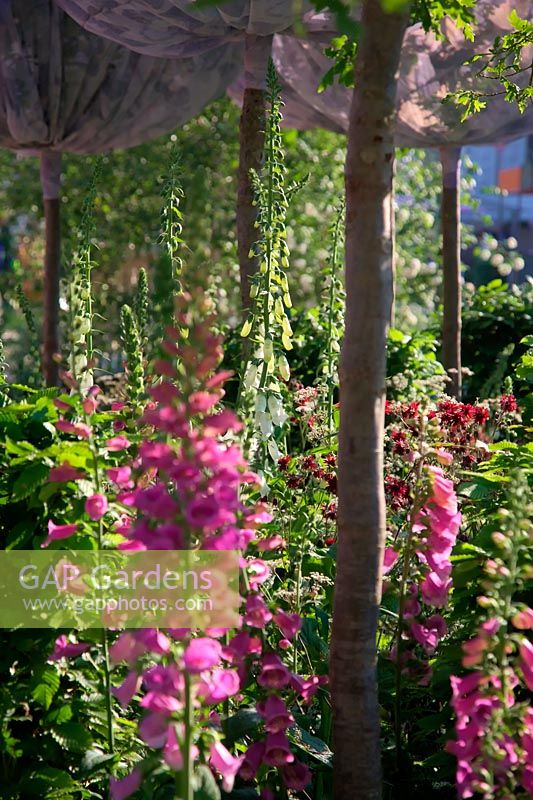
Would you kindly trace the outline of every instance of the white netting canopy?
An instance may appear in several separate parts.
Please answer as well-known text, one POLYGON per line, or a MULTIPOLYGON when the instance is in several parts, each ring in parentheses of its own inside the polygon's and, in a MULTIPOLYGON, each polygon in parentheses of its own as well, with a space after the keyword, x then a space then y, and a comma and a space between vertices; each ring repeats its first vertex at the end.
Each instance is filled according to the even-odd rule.
MULTIPOLYGON (((221 96, 240 68, 239 55, 228 45, 182 60, 169 60, 141 55, 83 30, 50 0, 33 0, 30 14, 26 0, 3 0, 0 4, 0 146, 28 152, 58 152, 93 153, 132 146, 170 131, 198 114, 208 103, 221 96)), ((57 196, 57 175, 45 169, 44 188, 48 196, 57 196)), ((54 159, 49 157, 43 163, 54 164, 54 159)))
POLYGON ((231 0, 218 6, 199 7, 193 0, 93 0, 58 0, 60 6, 87 30, 117 42, 135 51, 158 57, 190 57, 231 44, 233 54, 238 53, 244 70, 244 79, 247 87, 260 88, 264 85, 267 60, 270 54, 273 35, 283 33, 292 34, 308 28, 307 21, 320 25, 324 17, 313 12, 308 0, 296 3, 291 0, 231 0))
MULTIPOLYGON (((463 145, 496 142, 533 132, 533 109, 520 114, 515 104, 506 102, 502 95, 489 97, 486 110, 461 124, 461 111, 451 103, 441 103, 447 93, 459 89, 473 88, 493 93, 501 88, 496 82, 478 79, 475 74, 480 68, 479 62, 465 66, 464 62, 476 53, 486 53, 496 38, 512 29, 507 17, 514 7, 522 18, 531 19, 533 15, 533 2, 529 0, 500 1, 478 0, 476 8, 477 23, 475 43, 469 42, 448 19, 444 25, 444 39, 438 39, 417 25, 408 29, 402 50, 397 102, 398 110, 396 141, 399 146, 415 146, 422 147, 463 145)), ((338 132, 347 132, 348 126, 351 90, 335 84, 319 94, 318 88, 323 75, 331 66, 331 61, 322 53, 327 40, 321 42, 276 36, 273 45, 273 58, 281 80, 285 105, 285 124, 301 129, 321 127, 338 132)), ((243 88, 239 81, 231 89, 232 95, 238 97, 243 88)), ((528 81, 527 74, 517 80, 528 81)))
POLYGON ((53 356, 59 348, 60 243, 59 199, 62 152, 94 153, 132 146, 168 132, 195 116, 209 103, 223 94, 241 68, 241 56, 228 42, 185 59, 165 59, 137 53, 112 41, 87 32, 50 0, 0 0, 0 146, 40 157, 46 233, 43 304, 43 369, 47 383, 53 385, 57 380, 57 364, 53 356))
MULTIPOLYGON (((309 2, 294 3, 289 0, 228 0, 224 5, 199 8, 194 0, 57 0, 84 28, 140 52, 161 57, 194 56, 226 46, 239 57, 243 66, 239 81, 231 89, 232 96, 239 96, 245 86, 262 86, 266 61, 272 45, 273 57, 283 84, 286 124, 300 128, 323 127, 339 132, 347 130, 351 92, 343 87, 334 86, 319 95, 317 89, 323 75, 332 65, 323 53, 334 29, 332 20, 311 10, 309 2)), ((514 7, 523 18, 530 19, 533 13, 533 1, 527 0, 478 0, 476 7, 477 22, 475 43, 468 42, 449 20, 444 25, 445 38, 441 41, 417 24, 408 30, 402 51, 398 103, 397 144, 405 146, 438 146, 490 142, 521 135, 531 130, 531 111, 521 116, 500 97, 490 98, 489 110, 461 125, 459 111, 452 105, 441 102, 446 93, 460 87, 465 89, 472 83, 477 66, 463 66, 463 62, 476 53, 486 52, 496 36, 512 29, 507 17, 514 7)), ((495 84, 489 83, 488 89, 493 92, 495 84)))
MULTIPOLYGON (((86 29, 125 45, 131 49, 150 55, 162 57, 179 57, 195 55, 228 42, 243 43, 245 35, 268 36, 288 29, 294 22, 296 5, 289 0, 230 0, 224 4, 202 7, 194 0, 102 0, 61 0, 60 5, 86 29)), ((305 1, 305 10, 310 9, 310 4, 305 1)))

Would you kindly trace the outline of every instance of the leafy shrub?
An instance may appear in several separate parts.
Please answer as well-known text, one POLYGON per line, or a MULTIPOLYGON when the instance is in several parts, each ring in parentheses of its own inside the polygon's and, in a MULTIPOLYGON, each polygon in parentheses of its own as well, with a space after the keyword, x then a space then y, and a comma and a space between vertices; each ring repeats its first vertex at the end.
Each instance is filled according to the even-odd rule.
POLYGON ((502 392, 505 378, 511 377, 525 350, 522 340, 531 332, 533 316, 533 283, 527 280, 524 284, 511 286, 497 279, 466 294, 463 315, 462 343, 463 351, 463 366, 468 368, 472 374, 466 377, 464 383, 465 397, 470 400, 493 396, 502 392))

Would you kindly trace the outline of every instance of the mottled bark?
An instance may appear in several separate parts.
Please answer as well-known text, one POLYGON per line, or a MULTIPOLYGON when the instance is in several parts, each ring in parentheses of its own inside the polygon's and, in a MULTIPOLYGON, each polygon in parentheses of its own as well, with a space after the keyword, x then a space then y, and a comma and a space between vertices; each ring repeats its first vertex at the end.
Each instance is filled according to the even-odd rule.
POLYGON ((264 92, 257 88, 248 88, 244 90, 242 111, 240 121, 240 151, 238 177, 237 216, 237 231, 241 297, 243 310, 250 306, 250 280, 257 268, 256 259, 249 257, 250 249, 257 239, 257 229, 255 228, 256 210, 253 204, 253 189, 250 177, 250 169, 260 171, 264 142, 265 108, 264 92))
POLYGON ((461 148, 457 147, 444 148, 440 150, 442 170, 441 219, 442 235, 443 299, 442 357, 444 366, 451 380, 448 389, 448 393, 460 400, 462 379, 461 370, 461 261, 460 234, 461 219, 460 192, 461 148))
POLYGON ((378 0, 365 0, 362 7, 362 35, 355 66, 355 86, 350 114, 346 171, 346 327, 340 366, 340 396, 338 560, 332 637, 331 668, 334 732, 334 800, 378 800, 381 796, 381 781, 376 666, 376 637, 385 529, 385 508, 383 482, 383 442, 386 360, 386 338, 393 298, 392 230, 393 138, 396 78, 403 36, 408 20, 408 8, 397 14, 385 14, 378 0))
POLYGON ((59 353, 59 310, 60 288, 60 199, 44 199, 45 237, 44 275, 42 364, 44 380, 47 386, 58 385, 58 365, 54 359, 54 354, 59 353))

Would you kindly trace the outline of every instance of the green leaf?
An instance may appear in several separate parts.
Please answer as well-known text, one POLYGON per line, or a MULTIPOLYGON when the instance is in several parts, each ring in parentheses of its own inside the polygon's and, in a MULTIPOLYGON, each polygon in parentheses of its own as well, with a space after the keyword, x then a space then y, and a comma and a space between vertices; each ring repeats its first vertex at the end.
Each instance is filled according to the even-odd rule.
POLYGON ((427 769, 437 770, 445 765, 450 764, 451 760, 451 756, 443 751, 441 751, 433 754, 420 763, 427 769))
POLYGON ((440 730, 449 720, 450 712, 446 707, 443 711, 420 717, 416 722, 416 725, 426 734, 433 733, 440 730))
POLYGON ((55 741, 59 744, 66 750, 70 752, 77 752, 82 753, 89 749, 92 744, 92 736, 81 723, 73 722, 68 722, 64 724, 55 726, 51 728, 50 732, 55 741))
POLYGON ((388 333, 388 337, 391 342, 407 343, 409 338, 403 333, 397 329, 391 328, 388 333))
POLYGON ((227 740, 231 743, 240 738, 253 732, 259 725, 261 718, 257 712, 251 708, 240 709, 235 715, 228 718, 227 723, 227 740))
POLYGON ((328 766, 332 766, 332 761, 333 753, 325 742, 318 737, 311 734, 299 726, 297 726, 289 731, 289 737, 293 743, 309 756, 322 763, 328 766))
POLYGON ((221 796, 220 790, 210 769, 206 765, 201 765, 195 770, 194 783, 194 796, 195 800, 220 800, 221 796))
MULTIPOLYGON (((73 778, 68 772, 52 767, 43 767, 33 773, 22 781, 19 788, 21 792, 20 797, 36 797, 40 800, 51 797, 51 790, 66 790, 75 788, 75 784, 73 778)), ((53 796, 58 796, 55 792, 53 796)))
POLYGON ((50 711, 46 718, 46 722, 54 723, 59 724, 64 723, 72 719, 73 713, 72 706, 68 703, 59 706, 50 711))
POLYGON ((473 580, 480 569, 482 561, 480 558, 464 558, 466 559, 454 563, 453 576, 454 591, 456 591, 467 586, 469 582, 473 580))
POLYGON ((494 488, 481 481, 478 483, 471 483, 461 488, 461 495, 470 499, 475 500, 483 499, 493 494, 494 488))
POLYGON ((512 9, 509 15, 508 19, 512 26, 520 30, 523 21, 517 13, 516 9, 512 9))
POLYGON ((478 556, 481 556, 485 558, 489 555, 485 550, 470 543, 463 542, 459 542, 454 548, 451 560, 459 561, 468 558, 474 558, 478 556))
POLYGON ((30 684, 30 688, 31 696, 47 710, 49 708, 53 698, 59 689, 60 681, 59 675, 54 666, 46 665, 36 671, 30 684))
POLYGON ((41 462, 37 462, 29 465, 23 470, 14 482, 12 496, 14 500, 20 500, 30 495, 39 487, 43 484, 47 477, 49 472, 49 468, 41 462))
MULTIPOLYGON (((35 532, 35 527, 38 520, 34 518, 30 519, 23 519, 10 529, 5 541, 5 548, 7 551, 17 549, 24 549, 24 545, 28 544, 35 532)), ((0 500, 0 506, 2 504, 0 500)))
MULTIPOLYGON (((27 456, 28 454, 32 454, 36 452, 36 448, 30 443, 26 441, 14 441, 6 437, 6 438, 3 444, 5 448, 7 453, 20 456, 27 456)), ((11 411, 13 408, 11 406, 11 411)))
POLYGON ((100 770, 110 762, 114 761, 116 757, 114 754, 107 754, 95 749, 91 749, 86 752, 83 757, 80 766, 80 773, 85 777, 100 770))

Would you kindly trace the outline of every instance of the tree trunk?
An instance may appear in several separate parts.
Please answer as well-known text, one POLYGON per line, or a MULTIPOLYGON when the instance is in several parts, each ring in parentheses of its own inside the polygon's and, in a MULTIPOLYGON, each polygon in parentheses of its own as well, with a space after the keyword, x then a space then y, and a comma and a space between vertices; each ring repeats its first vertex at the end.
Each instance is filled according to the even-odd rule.
POLYGON ((43 301, 42 367, 46 386, 58 385, 58 366, 53 355, 59 352, 59 310, 60 288, 60 213, 59 186, 61 163, 61 155, 56 153, 42 153, 41 158, 41 180, 43 191, 45 226, 44 284, 43 301))
POLYGON ((240 274, 240 285, 242 305, 244 311, 250 307, 250 280, 257 268, 256 258, 249 258, 250 250, 258 238, 255 224, 257 215, 255 207, 252 205, 254 197, 250 174, 251 169, 260 171, 264 142, 265 102, 263 89, 245 87, 240 122, 240 150, 238 176, 237 219, 238 254, 240 274))
POLYGON ((460 189, 461 147, 443 147, 440 151, 442 170, 442 186, 441 209, 443 281, 443 325, 442 344, 443 364, 451 380, 448 389, 449 394, 460 400, 462 379, 461 370, 461 264, 460 231, 461 220, 460 207, 460 189))
POLYGON ((390 322, 391 327, 395 327, 396 315, 396 283, 397 277, 396 260, 397 256, 396 245, 396 231, 395 202, 395 192, 394 181, 396 173, 396 162, 395 157, 393 154, 392 166, 393 170, 392 175, 392 185, 390 199, 390 204, 391 248, 392 291, 390 322))
POLYGON ((383 483, 383 442, 386 360, 386 337, 391 313, 393 290, 391 195, 393 181, 395 96, 396 78, 402 42, 409 15, 408 7, 396 14, 386 14, 378 0, 365 0, 362 9, 362 35, 355 64, 355 86, 350 114, 346 171, 346 327, 340 366, 340 394, 338 560, 332 636, 331 669, 334 733, 334 800, 378 800, 381 796, 381 780, 376 669, 376 637, 381 587, 381 571, 385 531, 385 505, 383 483))

